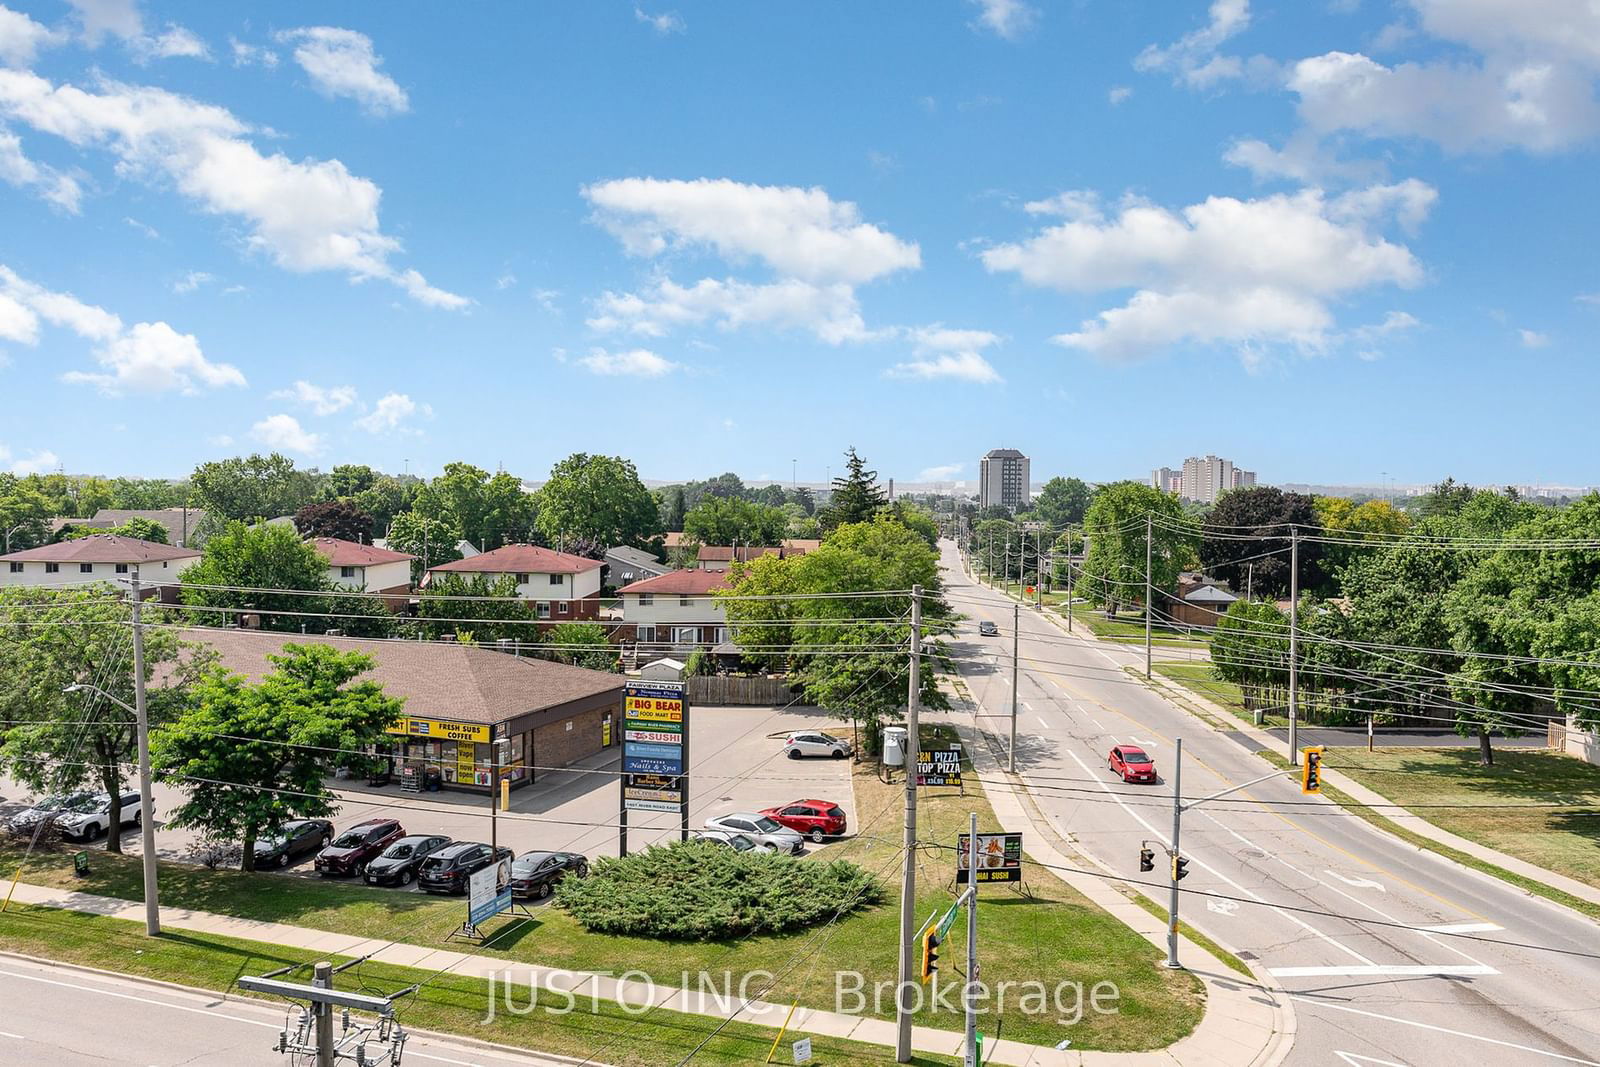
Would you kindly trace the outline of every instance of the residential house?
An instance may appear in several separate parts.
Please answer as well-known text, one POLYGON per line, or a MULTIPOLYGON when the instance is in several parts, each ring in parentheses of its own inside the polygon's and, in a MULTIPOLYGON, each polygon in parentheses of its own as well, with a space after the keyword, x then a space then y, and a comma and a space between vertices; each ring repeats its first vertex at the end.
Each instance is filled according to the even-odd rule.
POLYGON ((607 550, 603 561, 609 568, 606 578, 606 584, 618 588, 638 581, 668 573, 672 568, 647 551, 630 547, 620 546, 607 550))
POLYGON ((686 653, 698 648, 710 650, 728 641, 728 624, 724 608, 714 597, 715 592, 726 587, 728 576, 725 571, 693 569, 675 571, 628 585, 618 590, 623 606, 623 626, 617 635, 623 640, 635 642, 638 652, 654 655, 661 653, 686 653))
POLYGON ((177 598, 177 584, 182 574, 203 557, 198 550, 109 534, 93 534, 0 556, 0 587, 78 587, 95 582, 113 582, 130 577, 136 567, 142 582, 165 600, 175 602, 177 598))
POLYGON ((1224 583, 1192 572, 1180 574, 1174 599, 1165 599, 1165 608, 1158 599, 1158 619, 1163 611, 1177 625, 1210 628, 1216 626, 1220 618, 1238 597, 1226 589, 1224 583))
POLYGON ((381 593, 393 598, 387 602, 392 608, 405 606, 411 591, 411 564, 416 556, 375 546, 329 537, 317 537, 308 542, 328 563, 327 577, 335 588, 368 593, 381 593))
POLYGON ((601 561, 530 545, 514 544, 430 568, 422 579, 425 587, 435 574, 481 575, 493 582, 508 574, 515 575, 517 596, 535 604, 537 617, 558 622, 595 620, 600 617, 601 561))
POLYGON ((798 557, 819 548, 822 542, 817 539, 787 539, 777 546, 701 546, 698 551, 696 565, 698 569, 712 571, 727 571, 733 561, 747 563, 754 559, 774 554, 782 558, 798 557))
POLYGON ((50 524, 52 536, 67 526, 95 529, 108 529, 122 526, 133 519, 145 519, 163 526, 167 532, 168 542, 173 545, 186 546, 191 544, 194 534, 208 514, 202 509, 177 507, 162 509, 100 509, 90 518, 75 518, 65 517, 52 519, 50 524))

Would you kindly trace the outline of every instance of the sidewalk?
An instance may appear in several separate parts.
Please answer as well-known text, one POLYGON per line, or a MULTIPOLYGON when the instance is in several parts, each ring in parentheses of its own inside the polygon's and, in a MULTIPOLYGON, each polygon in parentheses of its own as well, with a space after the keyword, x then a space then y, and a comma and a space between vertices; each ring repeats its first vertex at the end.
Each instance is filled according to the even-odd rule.
MULTIPOLYGON (((1404 809, 1380 794, 1334 769, 1324 768, 1323 781, 1349 794, 1359 804, 1382 807, 1380 814, 1402 828, 1437 843, 1591 903, 1600 904, 1600 889, 1451 833, 1404 809)), ((1215 717, 1213 726, 1248 737, 1263 749, 1276 750, 1282 746, 1284 740, 1240 719, 1208 699, 1159 675, 1154 675, 1146 682, 1181 707, 1187 705, 1200 708, 1202 718, 1215 717)), ((1065 633, 1065 627, 1056 611, 1041 612, 1065 633)), ((1070 635, 1082 642, 1098 641, 1075 630, 1070 635)), ((1366 823, 1374 832, 1383 833, 1382 828, 1366 823)))

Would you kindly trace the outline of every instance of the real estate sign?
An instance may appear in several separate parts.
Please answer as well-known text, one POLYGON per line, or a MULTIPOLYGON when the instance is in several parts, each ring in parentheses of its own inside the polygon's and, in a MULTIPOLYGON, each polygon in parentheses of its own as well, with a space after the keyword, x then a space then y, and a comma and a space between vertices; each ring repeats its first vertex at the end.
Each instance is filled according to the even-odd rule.
POLYGON ((626 853, 627 812, 679 813, 687 828, 688 793, 688 703, 683 682, 631 680, 624 685, 624 715, 622 726, 621 823, 621 850, 626 853))
POLYGON ((502 859, 494 862, 470 875, 468 886, 468 925, 475 927, 492 916, 509 909, 512 904, 512 892, 510 886, 509 860, 502 859))
MULTIPOLYGON (((977 834, 977 882, 1021 882, 1022 835, 1018 833, 977 834)), ((961 834, 958 839, 958 867, 956 880, 959 884, 972 881, 969 870, 970 846, 969 834, 961 834)))

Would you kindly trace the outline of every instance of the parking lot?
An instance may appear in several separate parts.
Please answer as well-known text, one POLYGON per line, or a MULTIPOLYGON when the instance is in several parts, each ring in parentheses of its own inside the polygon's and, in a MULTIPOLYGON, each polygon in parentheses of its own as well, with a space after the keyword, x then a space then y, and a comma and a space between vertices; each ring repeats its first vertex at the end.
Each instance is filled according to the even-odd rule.
MULTIPOLYGON (((698 830, 709 816, 738 811, 754 811, 802 798, 829 800, 845 809, 852 832, 857 824, 848 760, 815 759, 795 760, 784 758, 784 735, 796 730, 828 730, 848 739, 839 721, 818 709, 755 707, 702 707, 693 709, 690 727, 690 828, 698 830)), ((538 772, 535 783, 512 794, 510 811, 494 817, 494 838, 520 855, 529 851, 577 851, 594 858, 619 854, 619 751, 614 748, 568 769, 538 772)), ((489 797, 452 792, 403 793, 397 783, 377 788, 352 781, 333 782, 341 807, 331 818, 338 831, 363 819, 382 816, 398 819, 409 833, 440 834, 458 840, 489 842, 492 833, 489 797)), ((165 826, 165 816, 183 797, 173 786, 156 784, 157 850, 164 858, 190 860, 197 836, 193 831, 165 826)), ((631 812, 629 820, 629 851, 674 839, 679 829, 677 815, 631 812)), ((0 781, 0 818, 20 809, 30 795, 12 781, 0 781)), ((315 877, 308 854, 281 873, 290 876, 315 877)), ((124 851, 137 855, 141 842, 131 826, 123 834, 124 851)))

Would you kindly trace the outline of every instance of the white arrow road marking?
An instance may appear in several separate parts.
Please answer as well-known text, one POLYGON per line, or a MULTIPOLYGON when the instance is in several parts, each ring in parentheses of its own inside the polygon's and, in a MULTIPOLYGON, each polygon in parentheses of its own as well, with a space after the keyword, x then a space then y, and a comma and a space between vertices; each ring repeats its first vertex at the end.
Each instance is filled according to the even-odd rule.
POLYGON ((1208 910, 1219 914, 1231 916, 1237 912, 1239 905, 1237 901, 1212 899, 1207 899, 1206 903, 1208 910))
POLYGON ((1152 748, 1156 747, 1156 743, 1154 742, 1134 737, 1132 741, 1148 748, 1152 748))
POLYGON ((1478 976, 1499 974, 1496 970, 1485 965, 1372 965, 1355 967, 1339 966, 1296 966, 1267 968, 1269 974, 1279 977, 1307 977, 1340 976, 1372 977, 1383 976, 1478 976))
POLYGON ((1372 888, 1386 893, 1385 887, 1381 883, 1361 877, 1351 878, 1330 869, 1325 872, 1350 886, 1358 888, 1372 888))
POLYGON ((1409 1067, 1405 1064, 1336 1050, 1334 1054, 1345 1062, 1350 1067, 1356 1067, 1360 1064, 1370 1064, 1376 1067, 1409 1067))
POLYGON ((1579 1064, 1585 1067, 1600 1067, 1600 1061, 1579 1058, 1489 1037, 1447 1028, 1414 1020, 1369 1011, 1328 1001, 1320 997, 1301 994, 1290 994, 1294 999, 1326 1009, 1346 1012, 1367 1017, 1415 1027, 1530 1053, 1569 1063, 1579 1064))

